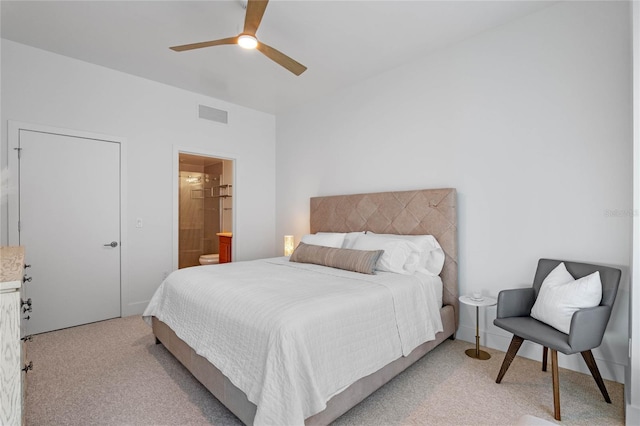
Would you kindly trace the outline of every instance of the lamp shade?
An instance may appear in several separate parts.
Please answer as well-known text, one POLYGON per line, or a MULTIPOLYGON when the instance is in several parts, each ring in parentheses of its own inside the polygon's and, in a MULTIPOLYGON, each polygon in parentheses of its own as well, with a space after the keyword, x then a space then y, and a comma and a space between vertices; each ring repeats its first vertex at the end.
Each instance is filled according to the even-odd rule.
POLYGON ((284 254, 285 256, 289 256, 293 253, 294 249, 294 236, 292 235, 285 235, 284 238, 284 254))

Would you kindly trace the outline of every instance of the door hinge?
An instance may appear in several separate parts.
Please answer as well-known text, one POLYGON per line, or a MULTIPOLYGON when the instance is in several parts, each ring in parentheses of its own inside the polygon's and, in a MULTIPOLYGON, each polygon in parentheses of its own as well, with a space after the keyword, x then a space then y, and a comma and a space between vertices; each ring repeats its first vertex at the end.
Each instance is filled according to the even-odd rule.
POLYGON ((18 147, 13 149, 16 150, 18 154, 18 159, 21 159, 21 154, 22 148, 18 147))

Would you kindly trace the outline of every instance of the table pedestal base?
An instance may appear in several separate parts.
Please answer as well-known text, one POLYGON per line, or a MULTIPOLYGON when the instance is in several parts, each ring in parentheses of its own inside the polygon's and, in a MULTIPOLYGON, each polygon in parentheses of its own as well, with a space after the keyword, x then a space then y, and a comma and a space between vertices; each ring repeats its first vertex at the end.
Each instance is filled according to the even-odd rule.
POLYGON ((472 358, 482 360, 487 360, 491 358, 490 354, 482 350, 477 350, 474 348, 470 349, 465 350, 466 355, 472 358))
POLYGON ((476 306, 476 344, 474 349, 468 349, 465 351, 466 355, 472 358, 482 360, 487 360, 491 358, 491 355, 485 351, 480 350, 479 322, 479 308, 480 307, 476 306))

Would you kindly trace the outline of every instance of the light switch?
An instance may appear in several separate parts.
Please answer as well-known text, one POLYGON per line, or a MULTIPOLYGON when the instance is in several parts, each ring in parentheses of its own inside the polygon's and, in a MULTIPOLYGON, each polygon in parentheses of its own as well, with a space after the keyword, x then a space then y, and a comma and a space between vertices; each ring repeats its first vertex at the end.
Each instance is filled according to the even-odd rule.
POLYGON ((143 227, 143 223, 141 218, 137 218, 136 221, 136 228, 141 228, 143 227))

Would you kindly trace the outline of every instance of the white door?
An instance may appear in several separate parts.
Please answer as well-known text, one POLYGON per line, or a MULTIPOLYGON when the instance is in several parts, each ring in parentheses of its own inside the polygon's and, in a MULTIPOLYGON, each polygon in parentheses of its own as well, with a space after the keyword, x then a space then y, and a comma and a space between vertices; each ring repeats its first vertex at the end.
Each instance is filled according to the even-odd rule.
POLYGON ((33 312, 28 313, 27 333, 34 334, 79 325, 120 316, 120 262, 120 143, 21 129, 19 133, 19 244, 25 247, 28 263, 32 265, 26 272, 33 280, 24 284, 25 296, 32 299, 33 312))

